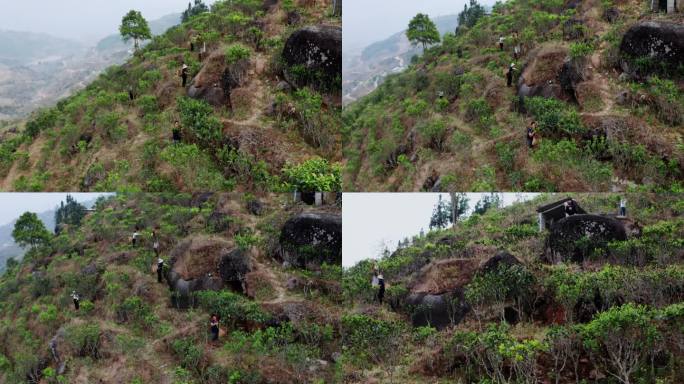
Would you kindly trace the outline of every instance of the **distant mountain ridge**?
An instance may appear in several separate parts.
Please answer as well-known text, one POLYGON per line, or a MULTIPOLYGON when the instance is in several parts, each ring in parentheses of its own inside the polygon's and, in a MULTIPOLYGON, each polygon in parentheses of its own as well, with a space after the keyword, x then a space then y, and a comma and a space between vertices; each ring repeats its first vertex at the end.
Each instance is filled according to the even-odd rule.
MULTIPOLYGON (((75 91, 83 88, 103 70, 111 65, 123 63, 130 55, 133 46, 132 42, 125 43, 119 34, 113 34, 102 39, 94 46, 89 48, 78 42, 37 33, 10 31, 0 31, 0 120, 9 120, 24 117, 36 109, 54 104, 57 100, 70 95, 75 91)), ((148 22, 153 35, 161 34, 171 27, 180 23, 180 13, 175 13, 148 22)))
MULTIPOLYGON (((400 72, 407 68, 410 63, 411 57, 422 52, 422 47, 411 45, 406 36, 406 31, 402 30, 383 40, 371 44, 364 48, 360 55, 353 55, 348 58, 344 57, 343 74, 343 100, 346 105, 371 92, 380 84, 387 75, 400 72)), ((458 15, 447 15, 432 18, 441 36, 448 32, 453 32, 458 24, 458 15)))

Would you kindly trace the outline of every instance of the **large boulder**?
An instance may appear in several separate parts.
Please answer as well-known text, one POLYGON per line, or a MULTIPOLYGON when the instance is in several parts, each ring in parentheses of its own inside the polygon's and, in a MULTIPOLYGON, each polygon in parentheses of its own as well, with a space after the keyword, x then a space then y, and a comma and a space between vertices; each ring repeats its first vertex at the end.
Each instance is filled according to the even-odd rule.
POLYGON ((494 272, 498 270, 501 266, 510 267, 514 265, 521 265, 520 261, 511 254, 505 251, 500 251, 481 265, 479 269, 479 273, 485 273, 494 272))
POLYGON ((518 80, 517 88, 519 98, 539 96, 549 98, 567 99, 558 78, 564 64, 567 53, 567 49, 563 47, 544 47, 532 53, 530 61, 524 67, 521 75, 518 80))
POLYGON ((664 73, 674 74, 675 72, 684 68, 684 25, 675 23, 650 21, 645 21, 633 25, 625 34, 620 45, 621 60, 620 65, 623 71, 638 77, 644 77, 656 71, 660 70, 664 73), (643 59, 648 58, 651 65, 640 65, 635 64, 636 59, 643 59))
POLYGON ((319 25, 315 26, 309 26, 296 31, 289 37, 285 44, 282 55, 285 66, 283 73, 286 80, 292 85, 297 88, 307 85, 312 85, 320 88, 329 89, 337 88, 341 82, 340 77, 342 66, 342 32, 341 27, 335 26, 319 25))
POLYGON ((575 262, 581 262, 597 249, 605 248, 609 242, 617 240, 626 240, 627 236, 624 224, 620 220, 605 216, 586 214, 580 214, 564 218, 553 224, 546 241, 546 249, 542 259, 546 262, 553 263, 570 261, 575 262))
POLYGON ((283 260, 294 266, 306 268, 315 268, 324 263, 336 265, 341 264, 342 230, 342 220, 341 215, 325 213, 302 213, 287 220, 282 228, 280 238, 280 254, 283 260))
POLYGON ((441 329, 450 325, 459 323, 465 316, 470 309, 469 305, 465 302, 463 289, 456 289, 453 291, 440 294, 418 293, 413 293, 408 295, 405 301, 409 309, 413 326, 430 326, 441 329))
POLYGON ((225 70, 225 55, 217 51, 209 56, 205 61, 202 68, 195 77, 191 81, 187 93, 189 97, 205 101, 214 106, 222 106, 227 105, 228 100, 227 93, 223 86, 223 74, 225 70))
POLYGON ((220 276, 223 281, 238 290, 244 291, 245 276, 252 271, 252 266, 250 258, 246 252, 240 249, 234 249, 230 251, 223 249, 221 255, 218 267, 220 276))

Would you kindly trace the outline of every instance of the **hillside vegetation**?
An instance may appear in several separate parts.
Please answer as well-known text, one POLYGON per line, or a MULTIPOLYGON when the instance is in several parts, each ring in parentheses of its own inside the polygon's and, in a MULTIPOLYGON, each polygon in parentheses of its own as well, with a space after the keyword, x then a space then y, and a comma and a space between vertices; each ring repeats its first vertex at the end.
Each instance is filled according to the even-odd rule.
POLYGON ((627 195, 630 206, 624 219, 615 215, 619 196, 608 194, 570 194, 587 213, 559 220, 547 230, 538 231, 535 208, 567 196, 543 195, 534 200, 502 208, 493 208, 457 222, 454 229, 437 229, 403 242, 398 250, 376 262, 387 286, 384 305, 378 305, 371 283, 373 260, 365 260, 344 271, 343 284, 347 309, 340 322, 345 354, 343 373, 349 383, 680 383, 684 377, 682 332, 684 324, 684 221, 682 196, 638 194, 627 195), (567 257, 562 262, 549 260, 550 255, 567 257), (621 230, 610 233, 612 224, 621 230))
MULTIPOLYGON (((1 189, 23 191, 81 190, 86 191, 139 191, 274 190, 303 189, 302 180, 325 179, 314 187, 321 190, 339 190, 340 137, 339 130, 341 79, 329 76, 324 70, 341 64, 324 55, 322 68, 312 68, 285 58, 288 39, 309 26, 339 30, 340 18, 334 16, 330 1, 289 0, 285 1, 237 0, 216 2, 209 12, 198 13, 185 22, 154 38, 123 65, 111 67, 83 90, 59 102, 55 107, 39 111, 26 122, 5 126, 0 152, 1 189), (178 121, 182 141, 172 146, 172 129, 178 121), (182 88, 179 73, 183 64, 188 66, 187 88, 182 88)), ((326 40, 327 34, 320 41, 335 46, 334 40, 326 40)), ((324 49, 313 44, 308 49, 324 49)))
POLYGON ((490 14, 466 18, 456 32, 444 35, 440 43, 434 44, 404 72, 389 76, 377 90, 345 108, 343 115, 344 156, 345 160, 344 183, 354 190, 375 191, 484 191, 499 190, 554 191, 587 191, 628 190, 644 184, 646 190, 681 190, 684 165, 683 133, 684 97, 681 58, 684 53, 682 13, 655 13, 650 11, 651 2, 628 0, 584 1, 540 0, 513 0, 495 4, 490 14), (526 129, 533 121, 537 123, 537 143, 530 150, 525 141, 526 129), (511 88, 506 85, 506 72, 511 63, 516 64, 511 88), (660 23, 644 34, 646 20, 660 23), (515 59, 513 49, 519 43, 522 53, 515 59), (499 36, 504 37, 504 50, 498 49, 499 36), (645 52, 631 52, 637 46, 644 47, 645 52), (626 34, 634 27, 637 33, 626 34))
POLYGON ((334 382, 334 354, 339 351, 337 326, 341 253, 339 219, 340 209, 336 204, 314 208, 292 202, 290 195, 203 194, 199 195, 145 194, 122 194, 99 200, 93 211, 87 213, 79 225, 67 224, 43 244, 30 249, 20 264, 13 263, 0 278, 0 383, 272 383, 311 383, 334 382), (209 314, 220 315, 220 335, 218 341, 209 340, 209 314), (165 262, 161 284, 157 280, 157 258, 153 250, 153 230, 160 245, 160 256, 165 262), (305 236, 313 229, 329 239, 315 242, 305 236), (75 311, 70 295, 74 290, 80 297, 80 309, 75 311), (140 234, 135 245, 130 238, 136 229, 140 234))

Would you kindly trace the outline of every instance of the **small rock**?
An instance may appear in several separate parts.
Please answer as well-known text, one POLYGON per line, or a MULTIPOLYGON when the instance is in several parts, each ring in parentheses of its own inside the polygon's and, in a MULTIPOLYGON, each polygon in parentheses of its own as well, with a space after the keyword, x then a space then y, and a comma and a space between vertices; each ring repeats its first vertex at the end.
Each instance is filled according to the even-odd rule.
POLYGON ((629 92, 624 90, 618 93, 615 99, 616 103, 619 105, 626 105, 629 99, 629 92))
POLYGON ((287 92, 291 91, 292 87, 291 88, 290 84, 285 81, 280 81, 276 86, 276 90, 278 91, 287 92))

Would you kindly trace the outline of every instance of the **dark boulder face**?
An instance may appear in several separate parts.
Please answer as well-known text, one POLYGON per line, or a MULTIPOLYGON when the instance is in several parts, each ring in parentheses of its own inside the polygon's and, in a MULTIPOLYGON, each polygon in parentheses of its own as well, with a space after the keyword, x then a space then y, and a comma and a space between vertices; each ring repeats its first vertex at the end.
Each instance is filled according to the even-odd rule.
POLYGON ((309 85, 328 90, 336 90, 340 87, 341 81, 340 77, 342 66, 342 32, 341 27, 321 25, 317 26, 309 26, 294 32, 288 39, 285 44, 282 55, 285 65, 283 72, 286 80, 296 88, 309 85))
POLYGON ((251 261, 247 253, 239 249, 235 249, 230 251, 225 251, 220 257, 220 261, 218 267, 221 279, 228 285, 241 292, 244 292, 244 286, 245 276, 252 271, 251 261))
POLYGON ((680 24, 663 22, 648 21, 633 25, 625 34, 620 45, 620 52, 622 59, 620 64, 624 72, 641 77, 646 76, 654 72, 661 72, 667 74, 684 71, 684 25, 680 24), (641 65, 634 65, 637 59, 643 61, 641 65), (644 59, 648 62, 647 66, 643 64, 644 59))
POLYGON ((324 213, 303 213, 289 219, 282 228, 280 237, 281 257, 293 266, 307 268, 319 266, 324 263, 335 265, 341 264, 342 230, 342 220, 340 215, 324 213))
POLYGON ((546 241, 546 250, 543 258, 545 262, 553 263, 570 261, 575 262, 581 262, 597 250, 606 248, 609 242, 619 240, 623 241, 627 239, 625 227, 621 221, 605 216, 586 214, 579 214, 561 219, 553 225, 546 241))
POLYGON ((247 209, 249 213, 256 216, 260 216, 263 212, 263 205, 259 200, 255 199, 251 200, 249 200, 247 204, 247 209))
POLYGON ((485 273, 494 272, 498 270, 501 266, 509 267, 515 265, 521 265, 520 261, 508 252, 501 251, 481 265, 479 269, 479 273, 485 273))
POLYGON ((412 325, 415 327, 424 326, 431 326, 438 329, 442 329, 452 324, 458 324, 465 316, 470 308, 465 301, 461 290, 457 290, 451 293, 436 294, 418 293, 409 294, 405 302, 411 314, 412 325))

